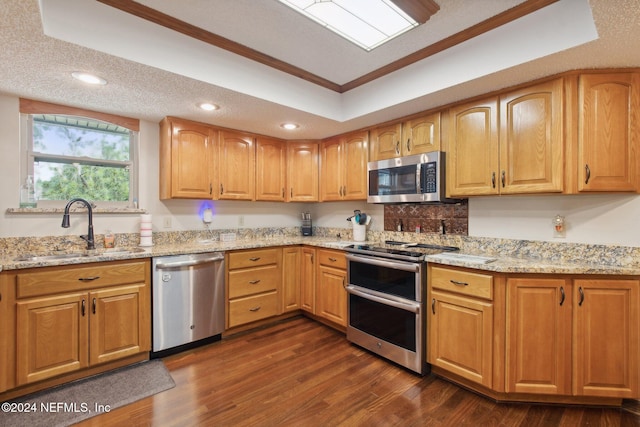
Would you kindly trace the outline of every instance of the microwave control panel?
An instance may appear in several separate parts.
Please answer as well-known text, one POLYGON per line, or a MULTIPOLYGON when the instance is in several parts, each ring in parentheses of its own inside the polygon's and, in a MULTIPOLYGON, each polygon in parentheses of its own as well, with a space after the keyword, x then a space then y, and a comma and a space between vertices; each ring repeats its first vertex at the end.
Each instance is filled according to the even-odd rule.
POLYGON ((421 189, 423 193, 437 193, 437 186, 438 182, 437 173, 437 162, 429 162, 421 165, 422 177, 422 189, 421 189))

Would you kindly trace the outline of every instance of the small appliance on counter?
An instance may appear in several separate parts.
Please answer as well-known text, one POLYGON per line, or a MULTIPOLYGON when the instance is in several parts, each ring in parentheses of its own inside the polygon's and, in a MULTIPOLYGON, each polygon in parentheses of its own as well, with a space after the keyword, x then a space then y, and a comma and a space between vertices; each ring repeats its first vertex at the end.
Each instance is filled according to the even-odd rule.
POLYGON ((312 225, 311 214, 308 212, 303 212, 302 214, 301 212, 302 222, 301 230, 303 236, 311 236, 312 234, 312 225))
POLYGON ((351 222, 353 226, 353 240, 359 242, 366 241, 366 228, 369 224, 372 218, 365 213, 363 213, 359 210, 354 210, 354 215, 346 219, 351 222))

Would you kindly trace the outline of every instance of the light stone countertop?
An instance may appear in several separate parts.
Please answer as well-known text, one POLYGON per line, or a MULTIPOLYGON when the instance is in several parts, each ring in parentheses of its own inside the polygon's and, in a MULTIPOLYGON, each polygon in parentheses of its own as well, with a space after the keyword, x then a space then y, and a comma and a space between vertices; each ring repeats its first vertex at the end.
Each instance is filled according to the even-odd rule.
MULTIPOLYGON (((12 270, 63 265, 69 265, 120 260, 224 251, 295 245, 306 245, 339 250, 355 242, 347 240, 337 240, 336 238, 292 236, 288 237, 279 237, 237 240, 232 242, 197 240, 186 243, 163 244, 144 248, 142 252, 122 253, 110 253, 98 250, 95 254, 63 259, 18 261, 15 254, 0 256, 0 270, 12 270)), ((592 263, 583 263, 523 255, 518 257, 491 254, 464 248, 458 254, 492 258, 490 262, 479 263, 474 259, 452 259, 436 255, 428 255, 426 259, 428 263, 470 268, 491 272, 504 273, 531 273, 603 275, 640 275, 640 266, 626 266, 592 263)), ((380 244, 374 240, 358 244, 380 244)))

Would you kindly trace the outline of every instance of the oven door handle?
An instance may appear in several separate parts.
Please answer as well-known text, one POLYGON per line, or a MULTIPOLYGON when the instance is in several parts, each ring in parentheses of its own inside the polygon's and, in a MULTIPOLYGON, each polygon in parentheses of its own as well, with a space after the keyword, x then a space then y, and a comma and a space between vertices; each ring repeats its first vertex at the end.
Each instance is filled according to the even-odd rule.
POLYGON ((416 263, 397 261, 387 261, 382 259, 370 257, 351 254, 347 252, 346 257, 347 259, 353 261, 394 269, 412 272, 416 273, 420 271, 420 263, 416 263))
POLYGON ((352 285, 348 285, 346 289, 348 293, 358 296, 362 298, 407 311, 412 312, 417 314, 420 313, 420 304, 416 302, 417 303, 402 302, 390 299, 377 296, 357 289, 352 285))

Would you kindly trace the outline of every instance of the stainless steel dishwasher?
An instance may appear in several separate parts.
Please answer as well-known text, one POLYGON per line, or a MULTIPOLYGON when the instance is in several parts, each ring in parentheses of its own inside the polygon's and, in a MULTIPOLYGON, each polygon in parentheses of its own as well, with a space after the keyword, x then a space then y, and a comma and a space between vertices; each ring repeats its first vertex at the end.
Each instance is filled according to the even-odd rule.
POLYGON ((152 262, 153 274, 152 300, 153 322, 152 326, 153 334, 152 358, 161 357, 203 344, 219 340, 224 329, 224 291, 225 287, 224 270, 224 252, 213 252, 211 253, 158 257, 154 257, 152 262))

